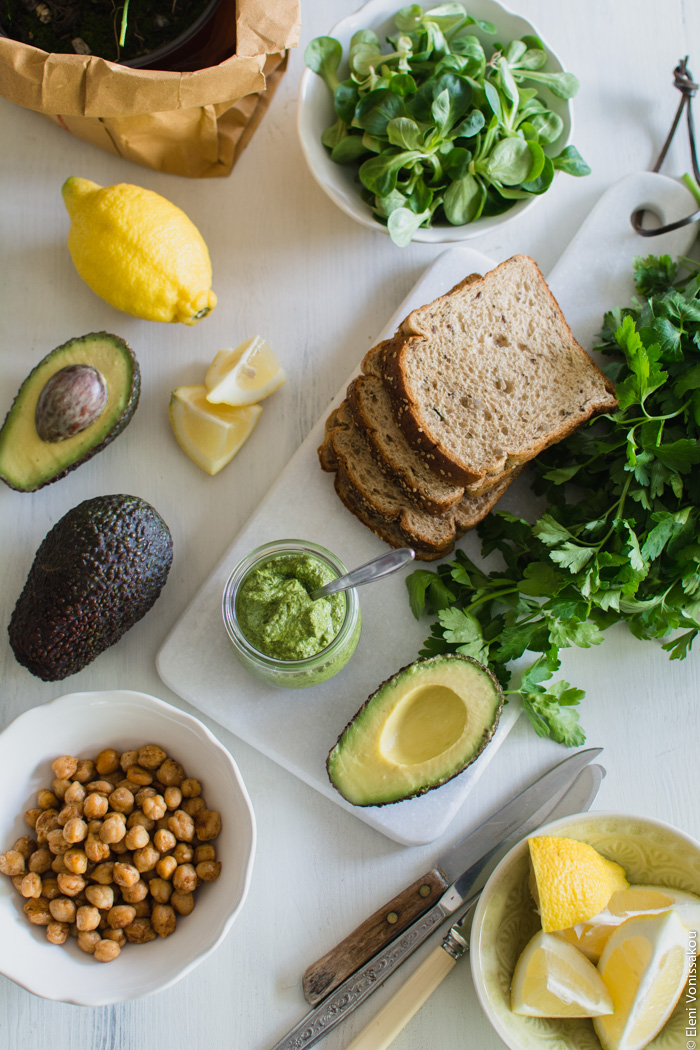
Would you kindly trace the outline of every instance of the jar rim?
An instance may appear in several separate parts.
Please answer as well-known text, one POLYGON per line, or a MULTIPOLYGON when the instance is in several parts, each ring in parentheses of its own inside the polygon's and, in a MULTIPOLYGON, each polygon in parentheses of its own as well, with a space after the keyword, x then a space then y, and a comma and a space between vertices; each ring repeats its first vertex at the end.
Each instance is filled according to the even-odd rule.
POLYGON ((297 674, 314 668, 327 660, 329 655, 344 644, 355 628, 359 612, 359 603, 356 587, 342 592, 345 598, 345 614, 338 632, 326 646, 313 655, 297 659, 286 659, 270 656, 255 647, 241 630, 236 611, 236 601, 241 585, 255 567, 288 554, 306 553, 326 563, 337 577, 348 571, 342 561, 327 548, 312 541, 296 539, 283 539, 263 544, 254 549, 235 566, 225 584, 222 599, 222 615, 228 636, 235 649, 262 666, 282 673, 286 671, 297 674))

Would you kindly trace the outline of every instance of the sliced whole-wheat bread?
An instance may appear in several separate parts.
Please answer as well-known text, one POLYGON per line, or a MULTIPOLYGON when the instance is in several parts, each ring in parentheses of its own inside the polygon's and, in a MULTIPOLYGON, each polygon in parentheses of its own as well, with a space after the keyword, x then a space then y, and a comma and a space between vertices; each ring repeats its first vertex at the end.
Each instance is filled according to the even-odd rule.
POLYGON ((401 542, 410 544, 423 554, 439 557, 452 549, 455 539, 483 519, 507 488, 507 483, 485 496, 475 499, 464 497, 459 504, 442 515, 431 515, 408 499, 406 493, 379 469, 366 437, 356 424, 348 404, 345 400, 327 421, 324 441, 318 451, 322 467, 342 477, 335 487, 344 503, 365 523, 389 542, 396 546, 395 538, 398 533, 401 542))
MULTIPOLYGON (((428 464, 454 483, 472 486, 505 479, 507 472, 536 456, 542 449, 561 439, 595 414, 616 408, 613 386, 575 339, 534 260, 520 254, 501 264, 477 281, 467 279, 447 294, 408 315, 393 338, 381 346, 381 376, 392 392, 398 421, 410 444, 434 457, 428 464)), ((363 362, 367 370, 377 367, 377 355, 363 362)))
POLYGON ((380 379, 373 375, 362 375, 355 378, 348 387, 347 396, 355 421, 367 438, 379 467, 407 493, 410 497, 430 514, 441 514, 458 504, 464 496, 464 487, 452 484, 439 477, 428 465, 425 456, 411 447, 397 422, 390 393, 380 379))

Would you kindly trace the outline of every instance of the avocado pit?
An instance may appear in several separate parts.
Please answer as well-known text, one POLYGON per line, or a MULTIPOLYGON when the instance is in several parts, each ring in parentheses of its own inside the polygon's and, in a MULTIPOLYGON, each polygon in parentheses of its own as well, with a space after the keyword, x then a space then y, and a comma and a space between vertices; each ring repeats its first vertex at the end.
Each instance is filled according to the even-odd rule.
POLYGON ((50 443, 63 441, 85 430, 99 418, 107 402, 107 385, 101 373, 91 365, 77 364, 62 368, 51 376, 40 393, 35 410, 35 426, 41 440, 50 443))

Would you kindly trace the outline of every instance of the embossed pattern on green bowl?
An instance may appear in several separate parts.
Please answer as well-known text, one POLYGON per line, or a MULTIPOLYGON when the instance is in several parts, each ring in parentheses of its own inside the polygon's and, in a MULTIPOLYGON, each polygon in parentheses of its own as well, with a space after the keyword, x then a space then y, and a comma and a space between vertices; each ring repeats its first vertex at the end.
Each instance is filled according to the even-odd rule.
MULTIPOLYGON (((529 858, 527 841, 523 841, 508 854, 495 870, 481 896, 472 927, 471 946, 472 974, 481 1004, 494 1027, 510 1050, 602 1050, 589 1019, 545 1019, 520 1016, 510 1011, 510 983, 517 959, 528 941, 541 926, 528 888, 529 858)), ((663 885, 700 894, 700 844, 671 826, 648 818, 608 813, 590 813, 554 822, 536 833, 566 836, 588 842, 604 856, 622 865, 631 883, 663 885)), ((682 995, 676 1010, 647 1050, 685 1050, 688 1003, 682 995)))

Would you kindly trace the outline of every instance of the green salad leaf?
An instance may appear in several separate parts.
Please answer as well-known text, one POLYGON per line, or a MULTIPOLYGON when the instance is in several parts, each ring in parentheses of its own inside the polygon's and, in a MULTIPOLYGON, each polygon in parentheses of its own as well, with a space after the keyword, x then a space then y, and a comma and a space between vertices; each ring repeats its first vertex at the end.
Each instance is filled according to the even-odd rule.
POLYGON ((440 223, 460 225, 510 209, 517 200, 530 199, 547 191, 557 169, 578 177, 591 171, 574 146, 566 146, 557 155, 551 150, 563 133, 563 119, 550 108, 542 89, 565 101, 575 96, 579 82, 571 73, 545 71, 547 56, 543 43, 534 35, 485 49, 474 29, 489 37, 498 31, 491 23, 471 17, 462 3, 446 3, 426 10, 416 3, 400 9, 394 17, 395 34, 386 39, 387 50, 370 28, 354 33, 348 48, 346 78, 341 80, 342 46, 333 37, 315 37, 305 48, 305 64, 324 80, 333 99, 336 119, 320 136, 334 162, 356 167, 361 195, 398 245, 407 245, 420 227, 440 223))
POLYGON ((700 272, 686 259, 687 275, 678 279, 678 265, 667 256, 634 259, 637 299, 606 314, 598 348, 607 357, 606 372, 615 380, 619 409, 584 426, 536 459, 534 488, 546 505, 534 524, 506 512, 493 512, 477 526, 483 556, 500 554, 501 567, 489 573, 460 550, 436 570, 418 569, 407 578, 411 609, 417 618, 428 612, 435 618, 421 655, 458 651, 474 656, 493 670, 507 693, 518 693, 535 732, 572 747, 585 742, 577 709, 584 692, 561 680, 554 681, 563 648, 600 646, 610 625, 623 622, 638 639, 661 639, 670 659, 685 659, 700 631, 700 372, 700 272))

